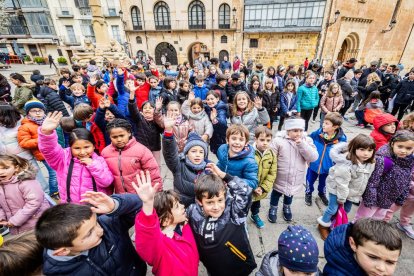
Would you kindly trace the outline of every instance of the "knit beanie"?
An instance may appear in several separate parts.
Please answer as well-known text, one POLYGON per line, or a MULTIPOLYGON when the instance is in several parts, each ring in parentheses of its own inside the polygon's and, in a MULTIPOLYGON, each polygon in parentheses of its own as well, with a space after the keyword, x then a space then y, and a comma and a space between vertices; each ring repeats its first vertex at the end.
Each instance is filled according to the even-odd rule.
POLYGON ((24 106, 24 111, 25 109, 26 113, 29 113, 30 109, 34 108, 38 108, 43 110, 46 111, 45 105, 41 102, 37 100, 30 100, 26 102, 24 106))
POLYGON ((285 120, 284 125, 284 129, 287 130, 300 129, 305 130, 305 120, 301 118, 292 118, 294 119, 289 119, 285 120))
POLYGON ((278 246, 279 261, 280 265, 294 271, 305 272, 310 273, 318 271, 318 260, 319 250, 316 241, 312 235, 307 229, 300 225, 290 225, 279 237, 278 246))
POLYGON ((191 148, 195 146, 199 146, 203 148, 204 150, 204 157, 207 158, 208 150, 207 144, 205 143, 197 133, 193 132, 191 132, 188 136, 188 138, 184 148, 183 153, 186 155, 191 148))

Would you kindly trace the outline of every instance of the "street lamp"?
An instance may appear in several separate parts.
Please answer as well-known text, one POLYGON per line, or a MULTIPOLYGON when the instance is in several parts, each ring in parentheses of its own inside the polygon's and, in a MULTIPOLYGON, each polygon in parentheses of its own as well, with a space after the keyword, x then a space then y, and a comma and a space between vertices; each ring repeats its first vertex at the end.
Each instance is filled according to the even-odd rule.
POLYGON ((336 23, 338 18, 339 18, 340 12, 341 11, 337 10, 336 11, 334 15, 334 21, 332 22, 327 23, 326 27, 327 26, 328 27, 336 23))
POLYGON ((237 22, 236 14, 237 10, 235 6, 232 10, 233 14, 233 23, 236 24, 237 22))
POLYGON ((397 22, 396 19, 394 19, 390 22, 389 27, 389 29, 385 29, 381 31, 381 33, 385 33, 391 31, 395 26, 397 22))

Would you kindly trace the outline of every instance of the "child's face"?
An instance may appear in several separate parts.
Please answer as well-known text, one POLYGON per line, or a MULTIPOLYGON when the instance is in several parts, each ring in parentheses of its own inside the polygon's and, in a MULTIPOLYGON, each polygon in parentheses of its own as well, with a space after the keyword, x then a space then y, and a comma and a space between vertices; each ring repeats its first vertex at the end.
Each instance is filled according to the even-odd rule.
POLYGON ((269 135, 264 134, 266 133, 262 133, 258 136, 260 137, 255 138, 256 146, 256 147, 259 151, 263 152, 269 148, 269 145, 272 137, 269 135))
POLYGON ((158 81, 155 79, 150 79, 149 81, 151 88, 157 88, 158 85, 158 81))
POLYGON ((239 94, 236 100, 237 109, 238 108, 243 110, 247 108, 249 101, 249 100, 245 94, 239 94))
POLYGON ((145 83, 145 80, 137 79, 137 83, 140 87, 141 86, 145 83))
POLYGON ((175 81, 173 81, 169 83, 169 89, 173 89, 172 90, 176 88, 176 84, 177 85, 175 81))
POLYGON ((221 87, 225 87, 227 83, 227 80, 222 80, 218 83, 221 87))
POLYGON ((174 204, 172 209, 171 210, 172 216, 173 214, 173 221, 168 223, 168 225, 162 225, 165 227, 171 224, 179 224, 186 221, 187 220, 185 208, 183 204, 182 204, 178 201, 177 200, 174 204))
POLYGON ((354 253, 355 259, 363 271, 368 275, 377 275, 384 276, 393 275, 400 255, 400 250, 396 250, 392 251, 388 249, 383 245, 376 244, 375 242, 368 240, 369 241, 364 241, 362 245, 357 246, 354 241, 352 237, 349 237, 350 245, 355 254, 354 253))
POLYGON ((3 181, 7 181, 11 179, 13 175, 15 175, 18 171, 18 167, 15 166, 10 162, 7 161, 2 163, 4 163, 4 165, 0 165, 0 182, 3 181))
POLYGON ((189 90, 189 84, 187 83, 183 83, 181 89, 184 91, 188 92, 189 90))
POLYGON ((325 80, 329 80, 328 81, 332 79, 332 75, 328 73, 326 73, 325 76, 325 80))
POLYGON ((196 83, 197 87, 203 87, 204 83, 205 82, 201 80, 197 80, 196 83))
POLYGON ((338 93, 339 89, 340 88, 336 85, 335 84, 332 88, 332 93, 334 94, 338 93))
POLYGON ((307 83, 311 85, 315 83, 316 78, 315 75, 312 75, 308 77, 306 81, 307 83))
POLYGON ((83 79, 82 76, 78 76, 76 77, 75 77, 72 79, 74 83, 82 83, 83 79))
POLYGON ((269 72, 268 70, 269 75, 273 76, 275 74, 275 70, 273 69, 269 69, 269 72))
POLYGON ((267 90, 271 90, 272 88, 273 83, 271 82, 266 82, 265 86, 267 90))
POLYGON ((289 83, 286 87, 288 91, 293 91, 294 87, 294 85, 290 83, 290 85, 289 83))
POLYGON ((394 142, 392 145, 392 149, 394 153, 397 157, 404 158, 412 154, 414 150, 414 141, 408 140, 410 141, 401 142, 403 141, 394 142))
POLYGON ((176 118, 181 115, 180 109, 178 105, 176 104, 173 104, 169 105, 169 106, 167 110, 167 116, 173 116, 171 117, 176 118))
POLYGON ((148 103, 144 105, 142 109, 142 114, 143 112, 144 116, 148 116, 154 114, 154 109, 151 105, 151 104, 148 103))
POLYGON ((219 100, 219 99, 215 97, 216 96, 210 94, 210 96, 209 94, 206 98, 206 101, 207 105, 211 108, 215 107, 219 100))
POLYGON ((253 90, 258 90, 259 88, 259 82, 257 81, 255 81, 252 86, 253 90))
POLYGON ((196 165, 198 165, 202 163, 204 159, 204 149, 200 146, 195 146, 191 148, 190 149, 187 153, 187 156, 190 161, 191 162, 196 165))
POLYGON ((209 69, 210 73, 211 74, 215 74, 216 72, 216 68, 214 66, 210 66, 210 71, 209 69))
POLYGON ((45 111, 43 109, 39 108, 33 108, 29 110, 29 115, 34 118, 39 120, 43 118, 45 114, 45 111))
POLYGON ((83 95, 84 95, 84 90, 80 88, 75 88, 72 90, 72 94, 77 97, 79 97, 83 95))
POLYGON ((393 123, 390 123, 383 126, 382 129, 383 131, 390 134, 394 134, 396 130, 396 125, 393 121, 393 123))
POLYGON ((355 74, 354 76, 357 80, 358 79, 361 77, 362 73, 357 73, 359 74, 355 74))
POLYGON ((195 104, 191 106, 191 111, 193 114, 197 114, 201 112, 203 109, 200 105, 196 104, 195 104))
POLYGON ((95 148, 93 144, 90 141, 84 140, 79 139, 74 142, 71 147, 71 152, 73 157, 78 159, 89 158, 91 157, 93 153, 95 148))
POLYGON ((357 157, 358 160, 362 163, 363 163, 370 159, 372 156, 374 152, 374 150, 370 148, 358 148, 355 153, 357 157))
POLYGON ((114 128, 110 130, 109 134, 111 141, 112 145, 114 146, 118 149, 122 149, 126 146, 129 141, 131 137, 131 133, 129 132, 124 128, 114 128))
POLYGON ((79 253, 93 248, 97 246, 101 243, 104 231, 97 221, 97 217, 94 213, 91 218, 87 220, 83 221, 83 222, 77 232, 77 236, 72 242, 72 246, 67 248, 71 251, 68 255, 74 256, 75 255, 79 255, 79 253))
POLYGON ((62 73, 62 76, 65 78, 69 78, 70 76, 70 74, 68 73, 62 73))
POLYGON ((303 130, 301 129, 292 129, 287 131, 287 135, 291 140, 296 141, 301 138, 303 134, 303 130))
POLYGON ((338 130, 339 126, 334 126, 332 122, 328 120, 324 120, 322 127, 323 132, 330 134, 333 134, 336 130, 337 128, 338 130))
POLYGON ((229 146, 229 153, 230 155, 234 155, 239 153, 243 150, 246 145, 248 141, 246 140, 245 136, 240 133, 236 133, 229 136, 228 140, 227 138, 227 143, 229 146))
POLYGON ((106 84, 102 84, 100 88, 97 88, 97 91, 102 94, 106 93, 108 89, 108 85, 105 83, 106 84))
POLYGON ((105 114, 105 118, 104 116, 105 121, 110 122, 114 119, 115 119, 115 117, 113 113, 108 109, 106 109, 105 114))
POLYGON ((222 191, 219 194, 219 196, 215 196, 211 198, 207 198, 208 194, 204 193, 201 201, 200 203, 197 199, 198 202, 202 207, 206 217, 218 218, 223 214, 225 207, 225 193, 226 192, 222 191))

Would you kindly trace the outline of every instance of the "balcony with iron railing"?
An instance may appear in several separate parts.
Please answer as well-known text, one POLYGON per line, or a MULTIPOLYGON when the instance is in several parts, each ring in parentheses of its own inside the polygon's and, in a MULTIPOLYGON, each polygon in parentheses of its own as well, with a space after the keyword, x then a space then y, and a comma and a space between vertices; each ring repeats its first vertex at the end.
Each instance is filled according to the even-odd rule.
POLYGON ((91 19, 92 17, 92 13, 90 7, 79 7, 78 10, 79 8, 80 18, 83 19, 91 19))
POLYGON ((68 35, 60 37, 63 44, 67 46, 80 46, 81 44, 81 40, 79 36, 71 36, 68 35))
POLYGON ((27 28, 27 27, 19 25, 13 25, 2 29, 2 32, 0 32, 0 38, 4 38, 11 37, 16 38, 21 37, 19 38, 29 37, 29 31, 27 28))
POLYGON ((187 30, 196 31, 225 30, 235 30, 236 28, 235 24, 222 24, 217 21, 209 20, 200 21, 178 20, 165 21, 145 20, 145 28, 143 27, 143 23, 138 25, 133 26, 131 21, 127 22, 126 27, 126 31, 183 31, 187 30))
POLYGON ((55 9, 57 17, 64 18, 73 18, 74 16, 72 8, 68 7, 59 7, 55 9))

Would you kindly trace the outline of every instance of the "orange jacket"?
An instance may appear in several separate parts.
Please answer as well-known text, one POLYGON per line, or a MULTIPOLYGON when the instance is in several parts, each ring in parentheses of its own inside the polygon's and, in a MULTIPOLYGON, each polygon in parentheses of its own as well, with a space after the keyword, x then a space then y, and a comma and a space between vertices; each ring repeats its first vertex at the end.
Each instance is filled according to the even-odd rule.
MULTIPOLYGON (((95 86, 88 84, 87 89, 87 94, 86 94, 89 99, 91 103, 92 108, 95 110, 99 107, 99 101, 105 96, 103 95, 98 93, 96 90, 95 86)), ((107 96, 111 103, 114 104, 114 102, 112 96, 108 95, 107 96)))
POLYGON ((27 118, 24 118, 21 123, 21 125, 18 130, 17 136, 18 142, 20 147, 24 149, 30 150, 34 157, 39 161, 45 160, 45 159, 42 154, 39 150, 38 145, 38 131, 39 125, 38 125, 32 121, 27 118))

